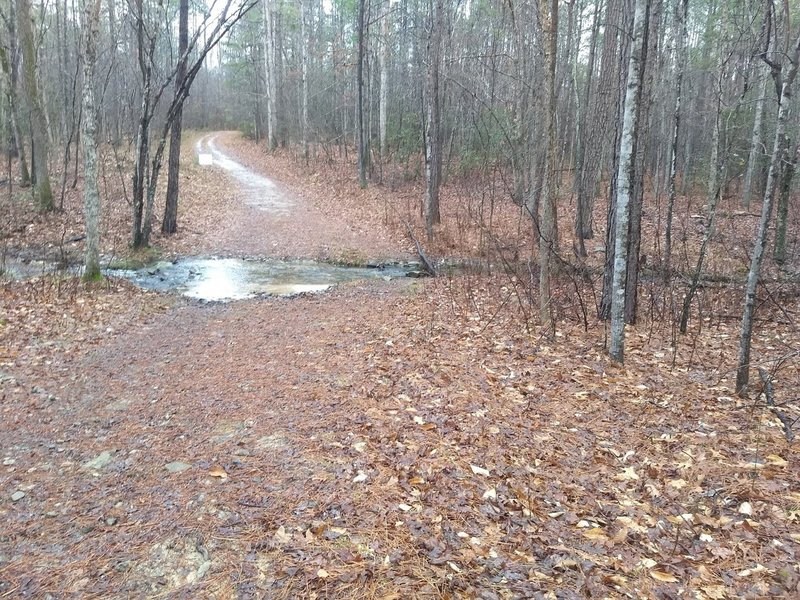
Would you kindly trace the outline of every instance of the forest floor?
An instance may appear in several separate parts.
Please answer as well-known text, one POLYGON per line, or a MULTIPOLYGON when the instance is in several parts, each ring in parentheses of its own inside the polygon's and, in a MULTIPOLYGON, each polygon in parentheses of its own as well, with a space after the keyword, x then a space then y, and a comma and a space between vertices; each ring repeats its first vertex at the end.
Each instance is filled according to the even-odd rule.
MULTIPOLYGON (((144 291, 114 277, 96 285, 46 277, 3 284, 0 302, 0 597, 361 598, 558 598, 587 597, 680 598, 796 597, 800 591, 800 473, 797 449, 757 392, 747 401, 732 394, 738 322, 707 315, 684 341, 655 320, 628 330, 624 368, 605 358, 603 325, 562 318, 552 341, 525 327, 517 283, 506 276, 466 274, 429 279, 344 284, 324 294, 211 303, 144 291)), ((389 211, 388 189, 359 187, 324 170, 301 166, 285 154, 269 156, 246 140, 224 133, 213 141, 247 167, 272 179, 289 209, 271 213, 247 202, 242 188, 223 170, 196 166, 195 145, 210 141, 198 135, 185 144, 181 233, 154 240, 164 255, 199 254, 320 258, 354 262, 410 256, 402 216, 389 211)), ((55 252, 80 230, 78 192, 71 192, 61 216, 41 216, 19 202, 5 213, 6 248, 55 252)), ((775 374, 775 401, 792 401, 800 379, 794 325, 785 318, 760 322, 753 355, 775 374)), ((126 230, 124 190, 109 184, 117 202, 106 208, 106 253, 123 247, 126 230)), ((455 253, 466 248, 455 232, 444 236, 455 253)))

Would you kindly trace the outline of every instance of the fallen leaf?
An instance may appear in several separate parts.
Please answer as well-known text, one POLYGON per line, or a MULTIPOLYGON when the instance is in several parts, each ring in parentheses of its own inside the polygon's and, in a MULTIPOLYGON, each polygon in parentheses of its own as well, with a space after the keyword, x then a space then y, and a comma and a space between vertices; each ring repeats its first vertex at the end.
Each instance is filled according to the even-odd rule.
POLYGON ((357 442, 352 445, 353 448, 356 452, 363 453, 365 450, 367 443, 363 441, 359 442, 357 442))
POLYGON ((285 545, 290 542, 292 538, 291 534, 286 532, 284 526, 280 526, 273 536, 273 540, 276 544, 281 545, 285 545))
POLYGON ((634 467, 626 467, 623 472, 618 474, 614 476, 614 479, 618 481, 625 481, 638 480, 639 478, 638 474, 635 471, 634 467))
POLYGON ((208 472, 209 476, 218 478, 223 479, 227 479, 228 475, 224 468, 218 465, 214 465, 208 472))
POLYGON ((617 544, 624 542, 627 538, 629 531, 627 528, 623 527, 613 536, 612 541, 617 544))
POLYGON ((602 528, 592 528, 587 530, 583 532, 584 536, 590 539, 598 541, 608 541, 608 537, 602 528))
POLYGON ((404 503, 400 503, 402 504, 398 504, 398 508, 403 511, 407 511, 411 510, 412 507, 411 506, 404 503))
POLYGON ((765 457, 770 464, 774 466, 783 468, 788 466, 788 461, 781 457, 777 455, 772 454, 765 457))
POLYGON ((655 570, 651 570, 649 573, 652 578, 658 581, 669 583, 673 583, 678 582, 678 578, 669 573, 655 570))
POLYGON ((484 468, 474 465, 471 464, 470 467, 473 473, 473 474, 486 476, 490 476, 490 471, 484 468))
POLYGON ((325 579, 329 577, 329 573, 324 569, 320 568, 317 572, 317 577, 321 579, 325 579))
POLYGON ((603 577, 605 583, 617 586, 623 586, 627 583, 627 579, 623 576, 618 574, 612 575, 607 575, 603 577))
POLYGON ((724 600, 727 596, 725 587, 721 585, 712 585, 710 586, 706 586, 701 588, 704 594, 711 600, 724 600))
POLYGON ((759 573, 767 571, 766 567, 765 567, 758 562, 755 567, 748 569, 743 570, 737 573, 737 577, 747 577, 753 574, 759 573))
POLYGON ((490 488, 485 491, 483 495, 483 499, 487 499, 496 500, 497 497, 497 493, 495 488, 490 488))
POLYGON ((358 473, 352 480, 353 483, 360 483, 366 481, 368 477, 363 471, 358 471, 358 473))
POLYGON ((656 566, 657 562, 656 561, 649 558, 644 558, 639 562, 639 566, 644 567, 642 568, 650 569, 655 566, 656 566))
POLYGON ((748 502, 744 502, 739 506, 738 511, 739 513, 744 515, 748 515, 748 516, 752 515, 752 507, 750 503, 748 502))

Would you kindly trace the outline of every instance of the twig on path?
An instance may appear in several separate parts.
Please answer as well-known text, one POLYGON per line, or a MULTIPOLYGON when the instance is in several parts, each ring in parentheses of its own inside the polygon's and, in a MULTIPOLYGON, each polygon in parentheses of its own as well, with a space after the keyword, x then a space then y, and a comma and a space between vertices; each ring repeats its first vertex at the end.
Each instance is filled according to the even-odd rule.
POLYGON ((774 399, 774 389, 771 377, 764 368, 758 367, 759 375, 764 387, 764 392, 766 397, 767 405, 770 409, 778 418, 782 423, 787 441, 791 443, 794 439, 794 434, 792 428, 792 422, 787 415, 777 408, 774 399))
POLYGON ((402 220, 406 227, 409 235, 416 247, 419 258, 426 272, 432 277, 436 277, 437 273, 433 263, 429 260, 420 243, 415 236, 409 223, 404 218, 402 220))

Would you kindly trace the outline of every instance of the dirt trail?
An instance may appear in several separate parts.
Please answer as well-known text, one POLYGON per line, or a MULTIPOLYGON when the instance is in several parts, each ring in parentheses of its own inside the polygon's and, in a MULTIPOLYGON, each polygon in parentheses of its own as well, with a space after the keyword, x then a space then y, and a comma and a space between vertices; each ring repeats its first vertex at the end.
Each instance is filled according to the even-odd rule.
POLYGON ((408 256, 385 226, 373 222, 369 226, 349 220, 341 215, 326 199, 295 192, 243 163, 241 158, 228 148, 239 134, 231 131, 204 135, 195 144, 195 152, 211 153, 214 166, 192 168, 209 169, 219 174, 215 183, 226 197, 221 213, 207 218, 215 224, 199 239, 193 240, 197 252, 212 253, 229 256, 265 256, 344 260, 355 262, 366 260, 387 260, 408 256))

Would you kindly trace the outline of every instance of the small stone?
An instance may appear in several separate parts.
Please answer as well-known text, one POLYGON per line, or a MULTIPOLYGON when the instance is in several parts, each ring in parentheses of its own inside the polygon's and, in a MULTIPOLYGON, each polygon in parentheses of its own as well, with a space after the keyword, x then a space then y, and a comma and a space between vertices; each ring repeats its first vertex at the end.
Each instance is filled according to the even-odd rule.
POLYGON ((97 470, 101 469, 105 467, 112 462, 113 458, 109 451, 104 451, 96 457, 84 463, 83 468, 90 470, 97 470))
POLYGON ((113 526, 118 522, 117 518, 113 517, 110 517, 105 519, 105 523, 109 526, 113 526))
POLYGON ((165 465, 165 468, 171 473, 176 473, 184 471, 192 467, 187 463, 179 461, 174 461, 165 465))
POLYGON ((12 502, 17 502, 26 496, 25 492, 19 491, 15 491, 17 492, 12 493, 11 498, 12 502))

